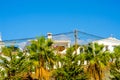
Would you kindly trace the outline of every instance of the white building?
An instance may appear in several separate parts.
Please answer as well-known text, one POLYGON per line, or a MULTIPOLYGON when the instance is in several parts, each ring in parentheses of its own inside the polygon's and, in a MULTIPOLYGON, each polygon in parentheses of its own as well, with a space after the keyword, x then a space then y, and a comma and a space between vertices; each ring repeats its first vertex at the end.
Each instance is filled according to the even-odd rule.
MULTIPOLYGON (((65 53, 67 48, 70 47, 70 40, 63 40, 65 39, 60 40, 58 39, 54 40, 52 34, 53 33, 48 33, 47 36, 48 39, 52 39, 53 43, 53 47, 61 53, 65 53)), ((27 40, 27 41, 19 43, 18 46, 21 51, 23 51, 26 47, 27 46, 30 44, 31 40, 27 40)))
POLYGON ((92 41, 99 44, 103 44, 105 46, 104 49, 105 50, 111 51, 111 53, 114 49, 114 47, 120 45, 120 40, 117 39, 113 37, 108 37, 110 38, 100 39, 102 40, 92 41))
POLYGON ((53 47, 59 52, 57 53, 61 53, 65 54, 66 53, 66 49, 70 47, 70 40, 64 40, 64 38, 59 40, 58 38, 58 40, 54 40, 52 34, 53 33, 48 33, 47 35, 48 39, 53 39, 53 47))

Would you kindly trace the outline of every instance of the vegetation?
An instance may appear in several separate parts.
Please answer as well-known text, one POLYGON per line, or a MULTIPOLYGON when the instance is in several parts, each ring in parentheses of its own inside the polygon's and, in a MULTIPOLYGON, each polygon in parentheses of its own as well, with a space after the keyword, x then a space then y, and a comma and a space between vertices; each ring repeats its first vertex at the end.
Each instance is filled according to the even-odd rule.
POLYGON ((31 45, 27 48, 30 54, 30 61, 31 59, 34 65, 33 66, 35 69, 35 75, 37 75, 37 78, 42 80, 43 79, 49 78, 50 77, 50 73, 47 71, 53 69, 54 63, 55 54, 53 52, 52 46, 53 42, 49 39, 47 40, 43 37, 41 37, 36 40, 31 41, 31 45))
POLYGON ((2 53, 0 57, 0 61, 1 59, 0 64, 1 68, 0 66, 1 70, 0 75, 1 75, 1 79, 6 79, 4 80, 8 79, 11 80, 18 79, 22 79, 25 75, 28 71, 29 73, 29 67, 31 63, 28 61, 28 59, 27 55, 22 52, 18 51, 20 50, 14 47, 15 46, 11 46, 9 47, 5 47, 2 49, 2 53))
POLYGON ((120 46, 116 46, 118 47, 115 47, 114 52, 115 60, 114 58, 114 63, 112 63, 110 73, 111 71, 112 76, 113 74, 112 80, 120 80, 120 46))
POLYGON ((86 80, 87 78, 87 74, 85 73, 83 68, 82 65, 80 65, 78 64, 79 60, 79 55, 77 55, 73 52, 75 51, 74 47, 70 47, 72 48, 68 48, 65 55, 62 55, 62 53, 60 58, 59 56, 60 64, 61 62, 61 67, 57 68, 57 69, 54 74, 54 75, 56 79, 57 80, 86 80))
POLYGON ((31 41, 31 44, 27 46, 25 50, 24 51, 20 51, 19 49, 14 46, 7 47, 3 47, 2 50, 0 57, 0 80, 28 80, 32 79, 45 80, 50 80, 50 78, 54 78, 56 80, 109 80, 107 79, 116 80, 120 80, 120 46, 115 47, 114 52, 115 53, 111 53, 108 51, 103 51, 104 45, 99 45, 96 43, 91 43, 87 45, 77 45, 77 47, 75 47, 75 45, 67 49, 65 54, 57 53, 58 51, 55 50, 52 45, 53 45, 54 41, 53 43, 51 39, 45 39, 44 37, 40 37, 35 40, 31 41), (76 48, 80 48, 80 54, 77 54, 77 52, 76 48))
POLYGON ((90 77, 91 80, 101 80, 105 79, 106 80, 107 79, 106 75, 105 75, 107 71, 109 66, 109 62, 111 58, 110 57, 110 52, 106 51, 103 51, 104 46, 103 45, 99 45, 96 43, 90 43, 87 47, 85 51, 86 55, 87 65, 87 72, 89 73, 90 77))

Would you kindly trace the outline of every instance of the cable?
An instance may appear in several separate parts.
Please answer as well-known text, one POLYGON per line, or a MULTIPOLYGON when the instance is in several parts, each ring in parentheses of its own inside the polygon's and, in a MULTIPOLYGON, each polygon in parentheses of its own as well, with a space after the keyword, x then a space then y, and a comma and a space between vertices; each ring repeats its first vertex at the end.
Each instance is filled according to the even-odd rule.
POLYGON ((93 36, 97 38, 104 39, 104 37, 99 36, 92 34, 80 31, 77 32, 87 35, 92 36, 93 36))
MULTIPOLYGON (((36 39, 36 37, 31 37, 33 38, 26 38, 16 39, 6 40, 0 41, 1 42, 17 42, 21 41, 30 40, 36 39)), ((65 35, 67 35, 72 33, 74 32, 67 32, 65 33, 53 34, 52 36, 65 35)), ((48 36, 43 36, 46 37, 48 36)))
MULTIPOLYGON (((101 37, 101 36, 97 36, 98 35, 90 34, 90 33, 86 33, 87 32, 79 31, 79 30, 76 31, 78 32, 78 38, 77 39, 79 39, 79 40, 85 40, 88 39, 89 36, 91 36, 89 39, 91 39, 91 40, 106 39, 104 37, 101 37), (82 37, 80 37, 80 34, 82 34, 83 35, 83 38, 82 37), (84 37, 84 35, 86 35, 86 37, 84 37), (92 37, 92 38, 91 37, 92 37)), ((33 40, 36 39, 37 37, 32 37, 32 38, 11 39, 11 40, 4 40, 4 41, 0 41, 0 44, 4 44, 4 43, 11 44, 13 43, 13 44, 19 43, 19 42, 26 41, 26 40, 33 40)), ((52 36, 55 37, 55 36, 59 36, 59 35, 70 35, 70 34, 73 34, 73 36, 72 37, 74 37, 74 31, 71 31, 71 32, 65 32, 65 33, 53 34, 52 36)), ((44 37, 47 37, 47 36, 44 36, 44 37)), ((111 40, 111 41, 114 41, 114 40, 111 40)), ((71 39, 72 39, 72 38, 71 39)))
POLYGON ((61 33, 52 35, 55 36, 62 35, 66 35, 74 33, 75 32, 70 31, 72 32, 61 33))

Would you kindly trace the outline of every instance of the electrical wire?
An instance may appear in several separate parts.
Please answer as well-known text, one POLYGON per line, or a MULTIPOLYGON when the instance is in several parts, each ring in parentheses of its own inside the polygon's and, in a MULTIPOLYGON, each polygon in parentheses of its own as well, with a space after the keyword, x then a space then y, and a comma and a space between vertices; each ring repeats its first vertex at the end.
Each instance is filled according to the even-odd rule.
MULTIPOLYGON (((77 33, 77 39, 80 40, 84 40, 84 41, 88 39, 91 39, 91 41, 95 40, 106 39, 103 37, 99 36, 85 32, 77 30, 76 29, 77 33)), ((37 38, 38 37, 32 37, 30 38, 24 38, 16 39, 6 40, 0 41, 0 45, 7 44, 16 44, 27 41, 28 40, 33 40, 37 38)), ((64 35, 69 36, 72 41, 73 37, 74 38, 75 31, 70 31, 72 32, 68 32, 62 33, 54 34, 51 36, 56 37, 62 35, 64 35), (72 36, 70 37, 69 35, 70 35, 72 36), (71 35, 71 34, 72 34, 73 35, 71 35)), ((47 38, 47 36, 43 36, 46 38, 47 38)), ((111 40, 111 42, 113 41, 115 40, 111 40)))
POLYGON ((99 36, 92 34, 80 31, 77 32, 80 33, 91 36, 97 38, 104 39, 104 37, 99 36))

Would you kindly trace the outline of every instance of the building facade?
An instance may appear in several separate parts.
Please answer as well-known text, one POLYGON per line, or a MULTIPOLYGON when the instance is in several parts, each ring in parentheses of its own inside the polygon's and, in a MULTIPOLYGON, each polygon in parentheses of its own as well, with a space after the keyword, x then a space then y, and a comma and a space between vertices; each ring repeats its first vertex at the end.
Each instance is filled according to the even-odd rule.
POLYGON ((118 46, 119 44, 120 46, 120 40, 117 39, 113 37, 110 37, 108 38, 95 41, 93 41, 94 43, 103 44, 104 46, 104 51, 107 50, 105 51, 109 51, 113 52, 114 51, 114 47, 118 46))

